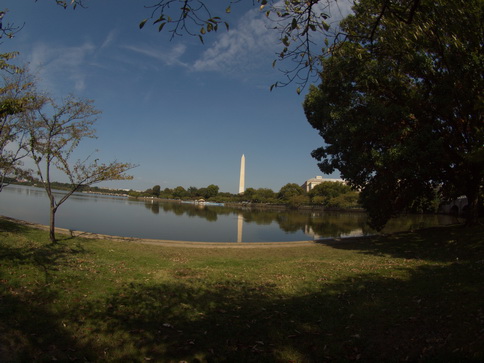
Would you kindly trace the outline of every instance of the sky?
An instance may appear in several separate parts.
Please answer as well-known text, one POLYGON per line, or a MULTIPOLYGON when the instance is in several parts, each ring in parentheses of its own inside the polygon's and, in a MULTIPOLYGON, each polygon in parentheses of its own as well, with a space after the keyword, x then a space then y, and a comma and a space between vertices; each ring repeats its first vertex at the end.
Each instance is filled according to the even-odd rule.
MULTIPOLYGON (((79 155, 87 155, 97 150, 95 157, 104 162, 117 161, 139 165, 130 171, 134 180, 102 182, 99 186, 127 189, 144 190, 160 184, 161 188, 219 186, 221 192, 238 193, 241 155, 246 157, 245 187, 268 188, 277 191, 287 183, 301 183, 322 173, 310 153, 324 142, 306 120, 302 106, 307 88, 298 96, 295 84, 269 91, 270 85, 285 78, 272 64, 278 50, 277 33, 268 29, 263 16, 250 1, 234 4, 230 14, 221 13, 230 24, 230 31, 223 29, 206 37, 203 45, 198 38, 185 35, 171 40, 168 33, 158 31, 149 21, 142 30, 138 24, 152 13, 145 6, 153 2, 137 0, 86 0, 87 8, 64 9, 51 0, 2 0, 3 10, 9 9, 2 22, 23 26, 13 39, 1 39, 1 52, 20 51, 15 61, 17 65, 29 64, 29 68, 39 79, 39 87, 57 99, 70 95, 94 100, 95 107, 102 112, 96 124, 97 139, 82 141, 78 148, 79 155)), ((60 173, 55 179, 64 182, 60 173)), ((327 178, 339 178, 336 173, 327 178)), ((220 0, 207 2, 221 4, 220 0)))

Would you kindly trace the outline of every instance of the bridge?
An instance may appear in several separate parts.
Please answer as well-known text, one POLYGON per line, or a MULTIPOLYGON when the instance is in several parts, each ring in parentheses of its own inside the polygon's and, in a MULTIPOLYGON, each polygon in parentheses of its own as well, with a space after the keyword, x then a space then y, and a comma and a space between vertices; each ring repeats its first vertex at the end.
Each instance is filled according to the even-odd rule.
POLYGON ((464 214, 468 205, 468 201, 466 196, 461 196, 451 202, 447 204, 444 204, 440 206, 440 211, 446 214, 460 215, 464 214))

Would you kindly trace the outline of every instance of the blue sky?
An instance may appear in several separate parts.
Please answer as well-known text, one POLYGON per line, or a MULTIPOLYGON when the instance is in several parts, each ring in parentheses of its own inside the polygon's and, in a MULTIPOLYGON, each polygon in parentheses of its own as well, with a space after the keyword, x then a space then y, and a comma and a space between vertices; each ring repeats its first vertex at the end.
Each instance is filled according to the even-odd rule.
POLYGON ((88 8, 62 9, 52 1, 16 0, 2 0, 3 9, 9 10, 3 21, 25 26, 12 40, 3 39, 1 52, 20 51, 16 64, 29 63, 33 73, 39 76, 41 88, 58 98, 71 94, 94 100, 96 106, 102 113, 96 125, 98 139, 81 142, 79 154, 100 150, 95 156, 106 162, 114 160, 139 164, 131 172, 134 180, 105 182, 103 186, 144 190, 157 184, 163 188, 218 185, 221 191, 234 193, 238 191, 240 159, 243 153, 246 158, 246 187, 279 189, 287 183, 301 183, 317 175, 322 175, 310 153, 322 144, 322 140, 306 120, 302 107, 304 92, 297 96, 294 85, 269 91, 270 85, 284 77, 272 64, 278 47, 276 33, 267 30, 262 15, 247 2, 233 5, 233 11, 227 18, 231 26, 230 31, 221 30, 206 37, 204 46, 196 37, 183 36, 170 41, 168 33, 160 33, 148 23, 141 31, 137 25, 151 13, 143 5, 149 1, 117 0, 87 1, 88 8))

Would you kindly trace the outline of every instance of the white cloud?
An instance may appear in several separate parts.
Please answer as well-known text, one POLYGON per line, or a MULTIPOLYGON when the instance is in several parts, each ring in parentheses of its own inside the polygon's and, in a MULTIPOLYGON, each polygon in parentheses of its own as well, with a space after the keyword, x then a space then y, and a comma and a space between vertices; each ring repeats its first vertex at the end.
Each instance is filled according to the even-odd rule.
POLYGON ((103 49, 111 45, 116 38, 118 33, 119 32, 115 30, 111 30, 106 37, 100 48, 101 49, 103 49))
POLYGON ((199 59, 194 62, 193 70, 198 71, 216 71, 224 73, 232 73, 253 69, 259 66, 261 61, 267 62, 267 55, 274 55, 277 48, 278 36, 277 31, 268 31, 269 22, 258 10, 250 10, 241 18, 236 27, 225 33, 222 33, 216 41, 203 53, 199 59))
MULTIPOLYGON (((224 73, 238 73, 264 67, 268 69, 283 47, 280 40, 280 31, 274 27, 281 27, 282 23, 275 23, 280 20, 275 15, 270 17, 275 19, 267 19, 265 13, 253 8, 243 15, 235 27, 226 33, 221 33, 216 41, 206 50, 202 53, 201 57, 194 62, 193 71, 214 71, 224 73)), ((352 0, 329 0, 318 3, 316 13, 324 13, 330 16, 328 20, 331 24, 336 25, 351 12, 352 0)), ((322 35, 315 34, 313 40, 317 42, 323 39, 322 35)), ((274 7, 283 7, 285 2, 279 1, 274 7)))
POLYGON ((71 85, 67 85, 67 88, 74 88, 75 91, 79 92, 84 90, 86 86, 87 73, 84 68, 90 57, 94 54, 95 48, 93 44, 87 42, 77 47, 51 47, 43 43, 38 43, 33 47, 30 58, 30 67, 32 71, 39 75, 42 83, 51 91, 60 91, 58 87, 63 87, 62 83, 67 80, 71 82, 71 85))
POLYGON ((168 50, 162 49, 157 49, 152 46, 148 45, 129 45, 122 47, 132 51, 146 56, 162 62, 166 65, 174 65, 187 66, 180 59, 184 54, 186 50, 186 46, 182 44, 178 44, 168 50))

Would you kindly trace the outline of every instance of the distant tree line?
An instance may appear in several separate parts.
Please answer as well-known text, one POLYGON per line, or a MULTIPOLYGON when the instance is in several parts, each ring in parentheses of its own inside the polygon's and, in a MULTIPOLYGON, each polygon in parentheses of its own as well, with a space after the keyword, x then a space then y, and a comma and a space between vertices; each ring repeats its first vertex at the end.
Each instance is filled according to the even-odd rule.
MULTIPOLYGON (((194 201, 202 199, 209 202, 276 206, 281 205, 296 209, 304 206, 321 207, 328 209, 362 209, 360 192, 354 190, 348 185, 343 183, 326 181, 316 186, 308 192, 296 183, 287 183, 277 193, 269 188, 247 188, 243 194, 234 194, 227 192, 220 192, 218 186, 213 184, 206 187, 199 188, 192 186, 185 188, 181 186, 170 188, 161 189, 160 185, 156 185, 144 191, 124 190, 85 185, 81 186, 77 191, 81 192, 117 195, 125 195, 135 198, 154 198, 172 200, 194 201)), ((414 203, 404 211, 408 213, 434 213, 438 211, 440 204, 444 201, 439 198, 436 190, 434 197, 430 202, 422 203, 414 203)), ((7 183, 41 186, 41 182, 35 178, 30 178, 21 182, 7 178, 7 183)), ((52 188, 59 190, 69 190, 70 183, 52 182, 52 188)))
POLYGON ((267 188, 247 188, 243 194, 235 194, 219 191, 219 187, 213 184, 202 188, 198 188, 191 186, 186 189, 182 186, 178 186, 174 188, 166 188, 162 190, 160 186, 156 185, 142 192, 130 191, 128 194, 132 197, 151 197, 163 199, 188 200, 198 200, 202 199, 206 201, 224 203, 233 203, 283 205, 296 208, 306 205, 314 205, 337 209, 359 208, 359 193, 343 183, 335 182, 323 182, 307 193, 302 187, 295 183, 289 183, 285 185, 277 192, 267 188))

